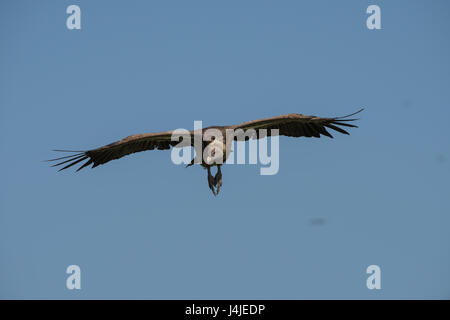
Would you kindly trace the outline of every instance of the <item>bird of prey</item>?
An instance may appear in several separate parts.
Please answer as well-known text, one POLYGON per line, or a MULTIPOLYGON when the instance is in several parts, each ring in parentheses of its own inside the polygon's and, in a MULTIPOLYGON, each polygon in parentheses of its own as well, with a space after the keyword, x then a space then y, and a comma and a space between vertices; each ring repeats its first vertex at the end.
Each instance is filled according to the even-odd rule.
POLYGON ((193 146, 197 136, 201 139, 201 146, 200 154, 208 147, 213 155, 220 150, 220 161, 212 161, 203 157, 199 160, 194 159, 186 167, 197 163, 207 170, 209 187, 214 195, 218 194, 222 185, 221 165, 225 162, 230 152, 230 146, 232 141, 241 141, 252 139, 257 139, 275 134, 292 137, 312 137, 319 138, 323 135, 332 138, 334 137, 326 130, 331 129, 343 134, 349 134, 343 127, 357 127, 355 124, 348 123, 359 119, 348 118, 364 110, 360 108, 357 112, 341 117, 324 117, 310 116, 294 113, 246 122, 237 125, 227 126, 214 126, 196 130, 188 131, 184 134, 179 135, 178 140, 173 138, 174 131, 170 131, 155 133, 135 134, 118 141, 95 149, 84 151, 58 150, 53 151, 72 152, 70 155, 46 161, 61 161, 51 166, 63 166, 59 171, 66 169, 86 160, 76 171, 80 170, 92 164, 92 168, 133 153, 149 150, 165 150, 171 147, 180 147, 193 146), (209 140, 203 138, 204 133, 210 129, 217 130, 222 135, 218 140, 213 137, 209 140), (231 141, 227 141, 227 130, 238 131, 245 134, 231 136, 231 141), (213 166, 217 167, 216 175, 212 177, 211 170, 213 166), (187 136, 187 143, 180 143, 187 136), (272 129, 278 129, 274 133, 272 129), (248 135, 249 130, 253 133, 248 135))

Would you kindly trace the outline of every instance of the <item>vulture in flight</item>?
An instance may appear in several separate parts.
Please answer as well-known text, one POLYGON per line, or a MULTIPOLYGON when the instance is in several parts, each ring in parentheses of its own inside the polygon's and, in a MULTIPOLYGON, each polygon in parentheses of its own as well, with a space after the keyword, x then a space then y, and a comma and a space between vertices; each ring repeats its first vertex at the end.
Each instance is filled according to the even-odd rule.
POLYGON ((153 133, 137 134, 129 136, 123 139, 95 149, 85 151, 53 150, 63 152, 71 152, 71 155, 49 160, 59 162, 51 166, 62 166, 59 171, 69 168, 85 160, 76 171, 80 170, 92 164, 92 168, 133 153, 149 150, 165 150, 171 147, 193 147, 196 137, 201 139, 201 156, 207 147, 213 155, 218 152, 221 161, 211 161, 209 157, 198 160, 194 158, 186 167, 199 163, 208 172, 208 185, 214 195, 218 194, 222 185, 221 165, 225 162, 231 150, 230 146, 232 141, 227 141, 227 130, 239 131, 245 134, 230 136, 236 141, 242 141, 250 139, 257 139, 276 134, 290 137, 312 137, 319 138, 323 135, 332 138, 334 137, 326 130, 331 129, 343 134, 350 134, 341 127, 358 127, 351 122, 359 119, 348 118, 364 110, 363 109, 343 117, 332 117, 328 118, 298 114, 289 114, 251 121, 236 125, 226 126, 214 126, 196 130, 186 131, 184 135, 178 134, 179 141, 171 136, 178 132, 172 131, 153 133), (209 129, 218 130, 222 137, 218 139, 214 137, 204 140, 204 133, 209 129), (217 166, 217 172, 215 176, 210 173, 213 166, 217 166), (189 138, 187 143, 179 143, 184 138, 189 138), (251 134, 246 134, 251 131, 251 134))

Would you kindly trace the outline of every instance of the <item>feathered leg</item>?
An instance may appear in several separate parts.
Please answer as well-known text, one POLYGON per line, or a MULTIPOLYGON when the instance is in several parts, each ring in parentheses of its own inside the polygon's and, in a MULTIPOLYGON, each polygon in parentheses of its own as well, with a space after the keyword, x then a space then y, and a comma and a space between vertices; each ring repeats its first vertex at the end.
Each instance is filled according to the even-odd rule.
POLYGON ((214 185, 215 185, 217 189, 216 190, 217 194, 218 194, 222 185, 222 180, 221 165, 217 165, 217 172, 214 178, 214 185))
POLYGON ((214 177, 211 174, 211 172, 210 167, 207 167, 208 175, 208 181, 209 187, 212 191, 215 197, 217 194, 215 188, 214 190, 215 181, 214 177))

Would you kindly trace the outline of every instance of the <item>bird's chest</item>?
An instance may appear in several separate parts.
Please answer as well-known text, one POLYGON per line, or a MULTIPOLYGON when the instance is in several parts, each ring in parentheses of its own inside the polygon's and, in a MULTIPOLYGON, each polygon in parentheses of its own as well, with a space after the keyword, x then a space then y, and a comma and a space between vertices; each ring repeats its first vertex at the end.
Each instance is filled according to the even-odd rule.
POLYGON ((223 164, 226 160, 227 155, 226 144, 220 140, 216 140, 204 142, 203 145, 203 163, 207 165, 207 166, 211 166, 219 164, 223 164))

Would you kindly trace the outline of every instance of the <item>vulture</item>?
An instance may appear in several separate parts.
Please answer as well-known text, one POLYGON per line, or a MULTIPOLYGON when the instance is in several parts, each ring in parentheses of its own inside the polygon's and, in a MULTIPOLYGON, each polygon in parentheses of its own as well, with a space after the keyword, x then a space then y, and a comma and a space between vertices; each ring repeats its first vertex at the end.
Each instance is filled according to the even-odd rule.
POLYGON ((230 146, 233 141, 245 141, 249 139, 257 139, 273 135, 278 135, 292 137, 312 137, 319 138, 323 135, 333 139, 327 128, 343 134, 349 134, 343 127, 358 127, 350 122, 360 119, 350 118, 364 109, 342 117, 324 117, 310 116, 294 113, 251 121, 236 125, 226 126, 213 126, 196 130, 186 131, 182 134, 177 133, 176 130, 154 133, 135 134, 107 145, 94 149, 82 151, 62 150, 53 150, 60 152, 69 152, 73 154, 45 161, 58 162, 51 167, 62 166, 59 171, 69 168, 81 162, 85 161, 76 171, 80 170, 92 164, 92 168, 133 153, 149 150, 166 150, 172 147, 176 148, 183 147, 195 147, 195 140, 200 141, 201 150, 196 150, 196 154, 204 155, 203 151, 209 147, 212 157, 217 153, 221 161, 217 161, 217 158, 205 157, 194 158, 186 167, 199 163, 207 172, 208 185, 215 197, 219 192, 222 185, 221 165, 226 161, 231 150, 230 146), (217 130, 220 134, 217 140, 215 136, 205 139, 205 132, 210 129, 217 130), (211 173, 211 169, 214 165, 218 168, 215 177, 211 173), (242 133, 231 135, 232 139, 226 133, 230 131, 242 133), (178 139, 172 138, 176 133, 178 139), (189 142, 180 143, 185 140, 189 142))

